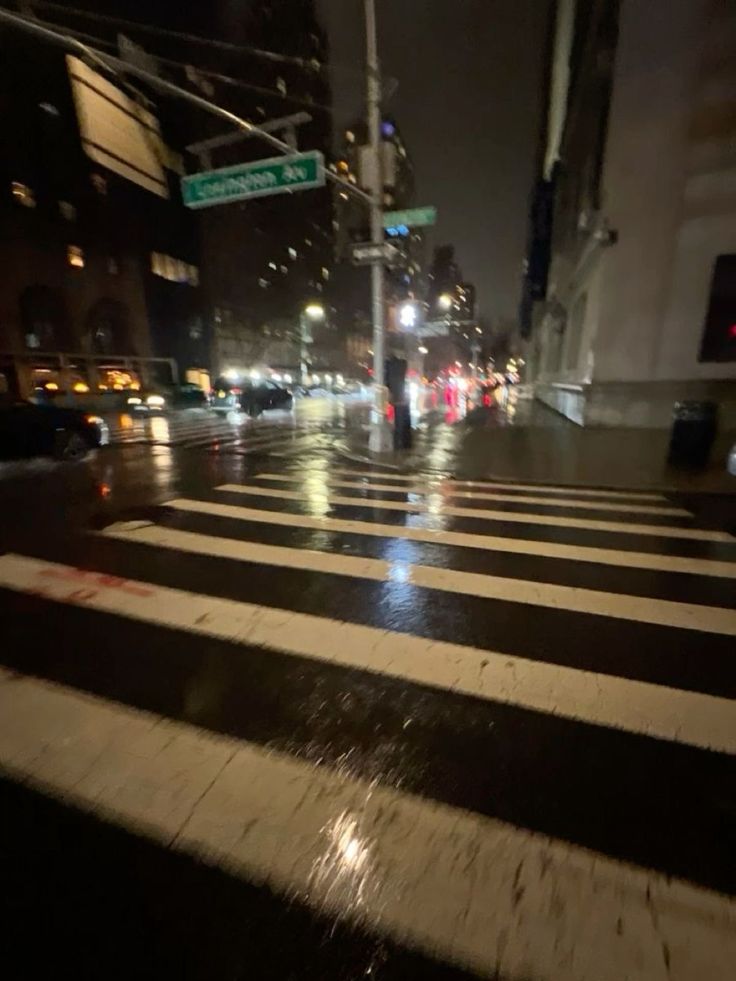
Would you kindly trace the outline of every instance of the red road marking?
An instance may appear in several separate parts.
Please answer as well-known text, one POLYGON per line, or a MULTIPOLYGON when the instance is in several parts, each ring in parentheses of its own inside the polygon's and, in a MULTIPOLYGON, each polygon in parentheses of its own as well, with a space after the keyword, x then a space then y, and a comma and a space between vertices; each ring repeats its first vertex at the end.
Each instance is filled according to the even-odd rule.
MULTIPOLYGON (((142 598, 154 597, 156 591, 130 582, 122 578, 107 574, 94 572, 82 569, 70 568, 59 569, 55 568, 47 568, 38 571, 36 574, 43 577, 70 580, 87 583, 91 585, 112 589, 117 589, 142 598)), ((92 593, 87 599, 97 594, 96 590, 88 591, 92 593)), ((81 589, 76 592, 80 594, 86 591, 81 589)), ((77 599, 82 600, 86 598, 80 595, 77 599)), ((75 599, 74 592, 69 598, 75 599)))

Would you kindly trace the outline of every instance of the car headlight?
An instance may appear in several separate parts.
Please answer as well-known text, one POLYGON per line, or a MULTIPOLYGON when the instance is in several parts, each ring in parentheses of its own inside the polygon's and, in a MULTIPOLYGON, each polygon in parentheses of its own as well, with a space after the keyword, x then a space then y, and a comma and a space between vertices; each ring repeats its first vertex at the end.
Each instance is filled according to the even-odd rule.
POLYGON ((153 407, 163 407, 165 404, 165 397, 158 395, 149 395, 146 400, 147 405, 153 407))
POLYGON ((142 404, 142 399, 137 396, 132 396, 127 399, 127 404, 132 405, 138 405, 142 404))

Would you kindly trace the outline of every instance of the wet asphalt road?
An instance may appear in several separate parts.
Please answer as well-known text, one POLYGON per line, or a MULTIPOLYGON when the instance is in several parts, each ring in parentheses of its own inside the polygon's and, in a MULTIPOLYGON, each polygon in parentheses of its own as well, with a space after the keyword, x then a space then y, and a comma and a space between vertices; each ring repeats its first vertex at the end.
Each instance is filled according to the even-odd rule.
POLYGON ((735 957, 736 751, 736 541, 698 498, 677 499, 648 491, 452 480, 458 430, 441 427, 422 438, 427 472, 362 462, 365 410, 331 403, 250 422, 191 415, 114 424, 114 444, 82 465, 22 464, 0 471, 0 618, 0 811, 1 955, 18 979, 68 967, 76 977, 373 979, 482 977, 571 979, 730 978, 735 957))

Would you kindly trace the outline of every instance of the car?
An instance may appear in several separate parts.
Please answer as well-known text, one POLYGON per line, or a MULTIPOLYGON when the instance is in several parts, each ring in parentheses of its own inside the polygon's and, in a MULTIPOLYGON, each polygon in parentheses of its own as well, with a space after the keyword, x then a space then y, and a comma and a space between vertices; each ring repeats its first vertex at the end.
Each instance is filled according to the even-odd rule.
POLYGON ((151 390, 134 390, 125 396, 125 406, 128 411, 141 412, 162 412, 170 405, 166 395, 162 392, 151 390))
POLYGON ((66 460, 80 460, 90 451, 109 442, 109 430, 103 418, 78 409, 57 407, 50 404, 38 405, 27 401, 13 400, 0 403, 0 457, 7 459, 44 455, 66 460))
POLYGON ((156 389, 130 390, 125 397, 125 407, 128 411, 139 412, 165 412, 171 409, 208 408, 209 404, 207 393, 199 386, 188 384, 168 386, 156 389))
POLYGON ((291 391, 270 380, 255 381, 245 380, 235 383, 224 378, 218 378, 213 386, 212 407, 216 412, 243 411, 253 416, 260 415, 264 410, 279 408, 289 410, 293 407, 293 396, 291 391))

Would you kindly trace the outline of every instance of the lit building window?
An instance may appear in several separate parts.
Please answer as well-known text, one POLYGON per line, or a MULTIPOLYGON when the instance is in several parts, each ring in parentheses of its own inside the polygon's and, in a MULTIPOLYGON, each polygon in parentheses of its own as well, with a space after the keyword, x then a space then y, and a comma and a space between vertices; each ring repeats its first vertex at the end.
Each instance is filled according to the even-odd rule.
POLYGON ((310 247, 313 245, 312 240, 308 238, 305 238, 304 241, 307 246, 310 247))
POLYGON ((77 214, 77 210, 74 205, 67 201, 59 201, 58 205, 60 214, 65 220, 70 221, 76 220, 77 214))
POLYGON ((349 163, 345 160, 341 160, 337 162, 337 167, 340 172, 347 173, 349 170, 349 163))
POLYGON ((322 278, 325 280, 329 280, 330 276, 329 270, 325 267, 322 267, 321 272, 322 278))
POLYGON ((20 203, 26 207, 32 208, 36 206, 35 196, 33 190, 28 186, 20 182, 11 182, 11 189, 13 197, 20 203))
POLYGON ((294 248, 290 247, 289 246, 288 251, 289 257, 293 260, 297 260, 297 252, 294 248))
POLYGON ((81 247, 74 245, 67 245, 67 263, 71 266, 84 269, 85 263, 84 253, 81 247))
POLYGON ((282 274, 287 274, 288 272, 288 268, 286 265, 282 265, 279 267, 282 274))
POLYGON ((258 283, 259 287, 263 289, 267 289, 268 288, 270 284, 269 280, 268 280, 264 278, 259 278, 258 283))
POLYGON ((90 176, 91 184, 96 192, 101 195, 106 195, 108 192, 108 183, 106 178, 102 175, 98 173, 92 173, 90 176))
POLYGON ((287 86, 285 81, 282 77, 278 77, 276 81, 276 87, 279 92, 283 95, 287 95, 287 86))
POLYGON ((199 286, 199 271, 197 267, 181 260, 162 253, 152 252, 150 256, 150 267, 153 274, 171 282, 183 283, 193 286, 199 286))
POLYGON ((268 263, 269 268, 276 272, 277 269, 277 264, 272 261, 268 263))
POLYGON ((347 142, 351 144, 355 143, 355 133, 348 129, 345 133, 345 138, 347 142))

